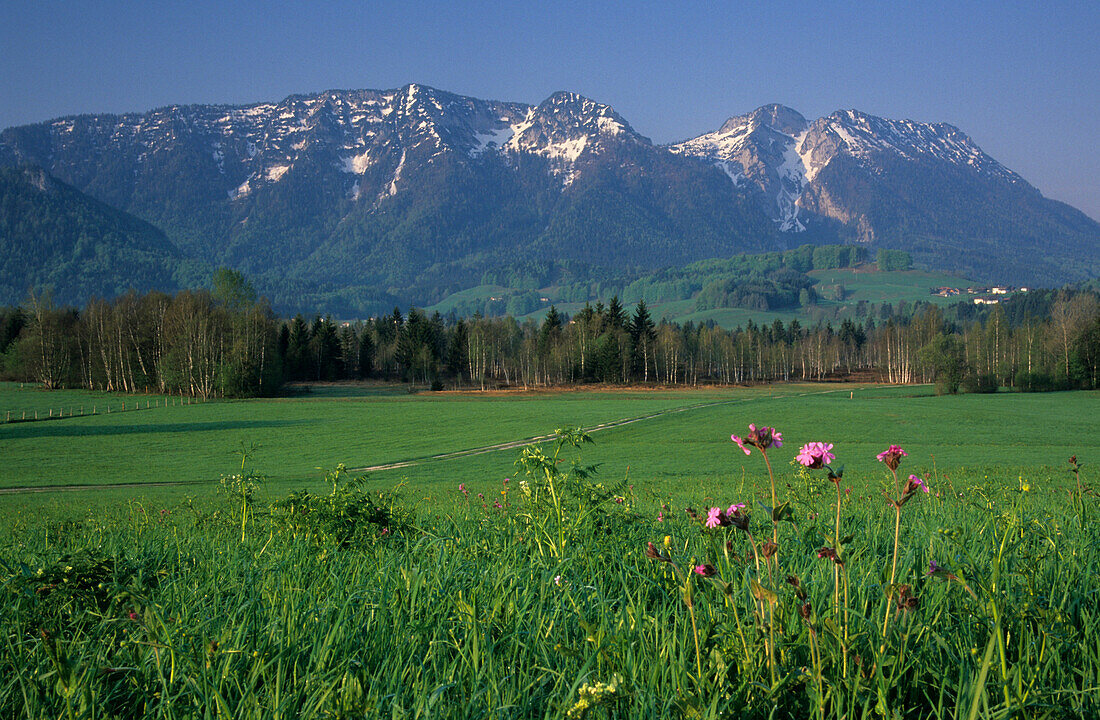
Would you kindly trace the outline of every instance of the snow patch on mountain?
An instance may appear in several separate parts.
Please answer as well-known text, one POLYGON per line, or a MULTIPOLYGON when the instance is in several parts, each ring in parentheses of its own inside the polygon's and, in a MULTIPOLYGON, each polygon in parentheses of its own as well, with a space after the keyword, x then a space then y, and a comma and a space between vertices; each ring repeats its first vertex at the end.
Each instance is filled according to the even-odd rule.
POLYGON ((802 232, 807 228, 799 219, 799 206, 797 202, 806 184, 807 169, 802 158, 797 151, 797 139, 791 138, 786 144, 782 155, 783 159, 777 170, 780 182, 780 186, 776 198, 778 214, 776 220, 782 232, 802 232))
POLYGON ((738 186, 745 179, 742 166, 738 163, 726 160, 716 160, 715 165, 729 176, 735 186, 738 186))
POLYGON ((368 150, 360 154, 342 158, 340 165, 343 172, 361 175, 373 164, 370 151, 368 150))
POLYGON ((514 126, 508 126, 498 129, 491 129, 485 132, 481 132, 475 133, 474 138, 475 144, 469 153, 472 157, 476 157, 491 149, 499 149, 505 147, 514 135, 515 131, 514 126))
POLYGON ((403 150, 398 164, 392 179, 387 186, 384 196, 389 197, 394 195, 398 192, 397 183, 400 179, 405 166, 407 155, 407 151, 403 150))

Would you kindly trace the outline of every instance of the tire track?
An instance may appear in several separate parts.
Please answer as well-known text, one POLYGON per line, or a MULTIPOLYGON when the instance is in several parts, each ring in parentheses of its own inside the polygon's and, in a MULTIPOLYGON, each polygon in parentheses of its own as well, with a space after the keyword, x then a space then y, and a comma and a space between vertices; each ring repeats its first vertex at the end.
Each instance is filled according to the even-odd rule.
MULTIPOLYGON (((472 456, 498 451, 518 448, 530 444, 549 441, 556 437, 552 434, 544 434, 519 440, 509 441, 473 448, 421 457, 390 463, 353 468, 349 468, 349 472, 367 472, 397 469, 414 466, 423 463, 472 456)), ((734 398, 732 399, 707 402, 666 409, 638 416, 609 421, 581 429, 590 434, 620 427, 642 421, 677 413, 724 405, 757 401, 764 398, 734 398)), ((784 399, 839 392, 840 388, 821 391, 806 392, 789 395, 771 396, 767 399, 784 399)))

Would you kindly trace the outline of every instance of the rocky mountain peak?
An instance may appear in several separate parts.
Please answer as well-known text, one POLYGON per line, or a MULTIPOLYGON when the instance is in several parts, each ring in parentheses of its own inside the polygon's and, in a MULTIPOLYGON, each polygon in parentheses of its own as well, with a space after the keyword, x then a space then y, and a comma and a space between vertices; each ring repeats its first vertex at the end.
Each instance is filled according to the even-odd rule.
POLYGON ((512 126, 513 135, 504 147, 509 151, 539 155, 550 160, 552 173, 564 176, 564 184, 570 184, 575 175, 574 165, 582 155, 601 152, 616 143, 651 144, 649 140, 638 134, 611 106, 596 102, 576 93, 559 91, 528 111, 522 121, 512 126))
POLYGON ((799 112, 780 104, 769 104, 760 107, 748 114, 730 117, 718 130, 718 134, 743 133, 750 132, 759 128, 767 128, 785 135, 794 136, 804 131, 809 123, 799 112))

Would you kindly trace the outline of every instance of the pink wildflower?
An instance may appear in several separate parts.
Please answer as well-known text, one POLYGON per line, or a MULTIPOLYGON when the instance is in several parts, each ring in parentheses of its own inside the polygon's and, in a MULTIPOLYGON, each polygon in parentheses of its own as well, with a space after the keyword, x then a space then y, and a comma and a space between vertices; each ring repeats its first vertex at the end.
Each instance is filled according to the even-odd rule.
POLYGON ((704 525, 708 528, 714 528, 722 525, 720 517, 722 513, 721 509, 717 507, 713 507, 709 509, 707 518, 704 525))
POLYGON ((751 451, 746 447, 744 441, 739 437, 735 435, 731 435, 731 440, 733 441, 743 450, 746 455, 750 455, 751 451))
POLYGON ((459 488, 460 492, 464 494, 464 495, 468 494, 468 492, 464 483, 460 483, 459 488))
POLYGON ((881 462, 885 463, 890 470, 896 470, 900 464, 901 458, 909 455, 900 446, 894 445, 890 445, 887 449, 877 455, 877 459, 881 462))
POLYGON ((730 505, 726 512, 727 515, 733 515, 739 513, 740 510, 745 509, 746 505, 742 503, 730 505))
POLYGON ((751 454, 747 446, 753 446, 763 451, 773 446, 782 447, 782 434, 774 428, 766 426, 760 426, 759 428, 754 424, 749 424, 749 433, 743 438, 739 437, 735 435, 731 435, 731 439, 747 454, 751 454))
POLYGON ((706 578, 711 577, 716 574, 716 569, 712 565, 706 564, 701 564, 694 567, 694 572, 699 575, 706 578))
POLYGON ((915 492, 918 488, 927 493, 931 492, 928 486, 920 477, 911 474, 908 479, 909 481, 905 492, 915 492))
POLYGON ((795 458, 799 463, 811 469, 817 469, 828 465, 835 460, 835 456, 831 451, 834 446, 830 443, 828 444, 821 442, 811 442, 801 447, 799 455, 795 458))

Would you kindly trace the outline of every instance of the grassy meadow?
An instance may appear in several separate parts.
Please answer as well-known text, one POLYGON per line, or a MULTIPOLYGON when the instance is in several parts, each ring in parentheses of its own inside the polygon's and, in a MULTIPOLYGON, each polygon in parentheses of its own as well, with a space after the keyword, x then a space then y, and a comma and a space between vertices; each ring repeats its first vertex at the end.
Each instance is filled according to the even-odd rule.
MULTIPOLYGON (((932 396, 928 388, 818 384, 728 389, 411 395, 398 386, 317 387, 287 398, 163 407, 121 414, 0 425, 0 488, 95 485, 74 491, 0 494, 0 583, 0 717, 480 717, 1072 718, 1100 716, 1100 550, 1093 459, 1100 456, 1100 393, 932 396), (747 457, 731 440, 752 422, 777 427, 785 442, 767 450, 775 480, 756 447, 747 457), (791 462, 803 443, 833 442, 839 481, 791 462), (539 436, 565 425, 584 426, 591 442, 554 442, 467 454, 462 452, 539 436), (896 482, 877 455, 893 442, 905 448, 896 482), (349 468, 414 463, 375 472, 327 473, 340 462, 349 468), (707 509, 747 505, 706 527, 707 509), (1081 458, 1080 488, 1066 458, 1081 458), (930 489, 903 487, 913 473, 930 489), (241 468, 240 446, 255 447, 241 468)), ((36 390, 2 385, 0 415, 36 390)))

